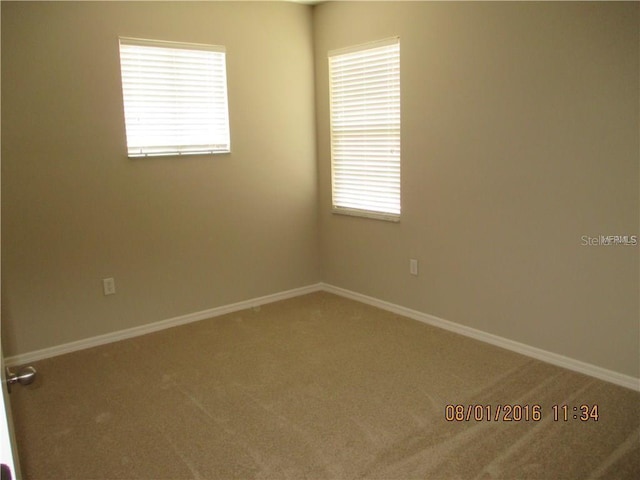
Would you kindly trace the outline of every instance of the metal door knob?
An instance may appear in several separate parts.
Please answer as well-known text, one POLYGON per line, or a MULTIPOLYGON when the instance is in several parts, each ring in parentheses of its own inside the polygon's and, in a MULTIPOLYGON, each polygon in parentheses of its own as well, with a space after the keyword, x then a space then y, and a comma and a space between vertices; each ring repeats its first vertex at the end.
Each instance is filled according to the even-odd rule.
POLYGON ((21 368, 17 373, 12 372, 7 366, 6 371, 6 377, 7 387, 10 393, 11 389, 11 386, 17 383, 23 385, 27 385, 31 384, 35 380, 36 372, 35 368, 31 366, 21 368))

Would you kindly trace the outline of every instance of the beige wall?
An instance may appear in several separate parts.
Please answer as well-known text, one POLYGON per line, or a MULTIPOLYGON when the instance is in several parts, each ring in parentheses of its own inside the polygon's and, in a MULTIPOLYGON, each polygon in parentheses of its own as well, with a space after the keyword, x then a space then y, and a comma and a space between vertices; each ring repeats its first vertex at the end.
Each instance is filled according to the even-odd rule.
POLYGON ((639 247, 581 247, 581 235, 639 234, 639 69, 638 4, 330 2, 314 7, 282 3, 2 3, 2 207, 3 341, 10 356, 322 281, 632 376, 639 377, 639 247), (403 212, 400 224, 331 215, 326 51, 394 35, 401 36, 403 115, 403 212), (129 160, 126 156, 117 46, 117 35, 226 45, 228 53, 232 154, 228 156, 129 160), (118 293, 103 297, 101 278, 115 276, 118 293), (420 259, 420 276, 408 275, 408 258, 420 259))
POLYGON ((3 340, 6 355, 18 354, 310 284, 320 281, 318 261, 312 36, 312 10, 308 6, 285 3, 168 3, 2 2, 2 234, 3 340), (176 158, 127 159, 121 94, 118 45, 118 35, 146 38, 226 45, 227 51, 232 148, 231 155, 176 158), (114 276, 117 295, 103 297, 101 278, 114 276))
POLYGON ((639 234, 639 4, 582 3, 332 2, 316 6, 314 20, 315 36, 320 223, 323 276, 325 282, 553 352, 636 377, 640 376, 639 278, 639 247, 581 247, 581 235, 639 234), (330 145, 328 122, 327 51, 396 35, 401 38, 402 126, 402 221, 397 224, 330 214, 330 145), (420 259, 420 275, 412 278, 408 271, 409 258, 420 259))

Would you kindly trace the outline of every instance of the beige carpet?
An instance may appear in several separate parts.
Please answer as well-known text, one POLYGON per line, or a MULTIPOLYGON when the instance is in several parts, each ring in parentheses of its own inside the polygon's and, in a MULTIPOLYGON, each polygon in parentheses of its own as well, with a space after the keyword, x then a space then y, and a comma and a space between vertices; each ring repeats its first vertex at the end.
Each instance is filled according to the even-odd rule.
POLYGON ((24 478, 48 479, 228 479, 329 479, 352 478, 393 479, 640 479, 640 394, 327 293, 317 293, 51 359, 36 364, 41 377, 35 389, 15 389, 12 400, 24 478), (446 404, 488 405, 493 417, 498 405, 522 405, 533 416, 533 405, 541 405, 540 421, 445 421, 446 404), (598 405, 598 422, 574 420, 572 406, 598 405), (553 405, 569 404, 569 421, 553 421, 553 405))

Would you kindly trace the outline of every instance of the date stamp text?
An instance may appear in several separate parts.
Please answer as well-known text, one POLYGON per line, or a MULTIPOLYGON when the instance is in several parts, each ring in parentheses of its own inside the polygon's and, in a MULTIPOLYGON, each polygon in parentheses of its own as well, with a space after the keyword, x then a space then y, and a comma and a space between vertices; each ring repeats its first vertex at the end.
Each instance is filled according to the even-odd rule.
POLYGON ((548 408, 544 408, 539 404, 446 404, 444 414, 445 420, 449 422, 539 422, 547 415, 551 415, 553 422, 564 422, 575 421, 586 422, 591 421, 596 423, 599 419, 599 404, 585 404, 577 405, 555 404, 548 408))

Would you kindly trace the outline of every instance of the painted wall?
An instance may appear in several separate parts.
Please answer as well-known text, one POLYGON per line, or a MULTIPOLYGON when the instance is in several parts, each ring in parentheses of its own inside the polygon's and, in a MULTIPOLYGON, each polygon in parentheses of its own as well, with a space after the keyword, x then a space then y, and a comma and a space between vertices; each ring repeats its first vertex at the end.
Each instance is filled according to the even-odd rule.
POLYGON ((11 356, 319 282, 311 7, 289 3, 147 2, 2 2, 2 311, 4 354, 11 356), (127 159, 120 78, 118 36, 226 45, 232 148, 231 155, 127 159), (101 278, 115 277, 117 295, 103 296, 101 278))
POLYGON ((570 2, 564 3, 404 2, 330 2, 314 7, 320 223, 323 278, 325 282, 566 356, 636 377, 640 376, 639 246, 582 246, 582 236, 639 234, 639 7, 638 3, 570 2), (398 35, 401 41, 402 119, 402 218, 399 224, 330 214, 330 144, 328 112, 327 51, 398 35), (420 260, 420 276, 409 276, 409 258, 420 260))
POLYGON ((322 281, 635 377, 640 377, 639 248, 582 246, 582 236, 639 234, 639 5, 635 3, 329 2, 313 7, 275 2, 2 3, 2 313, 5 354, 14 355, 322 281), (326 51, 395 35, 402 39, 403 211, 400 224, 331 215, 326 51), (117 35, 226 45, 228 56, 232 154, 227 156, 129 160, 126 155, 117 45, 117 35), (115 276, 117 295, 104 297, 101 278, 115 276), (420 276, 408 275, 408 258, 420 259, 420 276))

